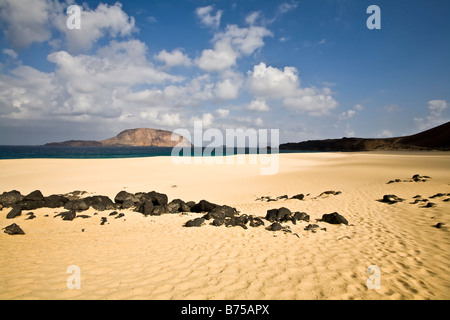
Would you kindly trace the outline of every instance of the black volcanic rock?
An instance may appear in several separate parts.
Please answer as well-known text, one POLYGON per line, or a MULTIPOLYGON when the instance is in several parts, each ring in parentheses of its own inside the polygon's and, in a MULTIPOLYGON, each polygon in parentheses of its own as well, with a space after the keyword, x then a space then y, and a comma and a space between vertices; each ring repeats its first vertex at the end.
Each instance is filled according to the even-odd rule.
POLYGON ((292 212, 288 209, 284 207, 278 209, 277 217, 277 221, 284 222, 291 220, 291 218, 292 212))
POLYGON ((284 222, 288 221, 292 219, 292 212, 288 209, 284 207, 282 207, 278 209, 269 209, 267 212, 265 219, 269 221, 270 222, 284 222))
POLYGON ((63 218, 61 219, 67 221, 71 221, 75 219, 76 218, 76 214, 74 210, 70 210, 70 211, 60 213, 54 216, 54 218, 59 217, 63 218))
POLYGON ((164 206, 168 204, 168 198, 166 194, 159 193, 154 191, 150 191, 152 192, 144 193, 136 193, 135 196, 139 196, 140 202, 147 200, 153 201, 152 202, 155 207, 156 206, 164 206))
POLYGON ((249 217, 249 223, 250 221, 249 225, 252 227, 255 227, 264 226, 264 224, 263 220, 258 217, 255 217, 251 215, 249 217))
POLYGON ((45 200, 43 195, 42 195, 41 191, 37 190, 34 191, 27 195, 23 198, 23 201, 43 201, 45 200))
POLYGON ((312 231, 314 233, 317 231, 315 230, 319 228, 319 225, 315 224, 309 224, 303 229, 306 231, 312 231))
POLYGON ((110 198, 106 196, 90 196, 92 197, 81 198, 83 199, 72 200, 65 203, 64 208, 67 210, 84 211, 89 209, 89 207, 93 207, 96 210, 102 211, 109 210, 114 210, 116 207, 110 198))
POLYGON ((296 221, 304 221, 309 222, 310 220, 310 216, 304 212, 295 212, 292 217, 292 221, 295 225, 296 221))
POLYGON ((87 201, 84 200, 86 199, 76 199, 78 200, 73 200, 69 201, 64 205, 64 209, 69 210, 84 211, 89 209, 89 205, 87 201))
POLYGON ((145 200, 143 203, 142 202, 137 210, 137 211, 145 215, 145 216, 155 214, 153 215, 158 215, 162 214, 158 212, 153 213, 154 206, 152 201, 148 200, 145 200))
POLYGON ((21 201, 22 201, 23 197, 19 191, 14 190, 7 192, 3 192, 0 196, 0 204, 5 207, 11 206, 21 201))
POLYGON ((223 225, 225 221, 224 219, 214 219, 212 223, 212 225, 218 227, 223 225))
POLYGON ((30 216, 26 219, 24 220, 31 220, 36 218, 35 214, 32 212, 30 212, 26 215, 30 216))
POLYGON ((273 231, 279 231, 283 229, 282 225, 280 223, 276 222, 275 222, 269 226, 268 229, 268 230, 273 231))
POLYGON ((187 206, 185 202, 180 199, 175 199, 173 200, 165 206, 167 208, 167 212, 170 213, 189 212, 190 212, 191 207, 187 206))
POLYGON ((64 207, 64 206, 68 201, 69 203, 69 199, 61 195, 50 195, 44 199, 43 207, 52 208, 64 207))
POLYGON ((24 232, 17 224, 14 223, 4 228, 4 232, 10 235, 22 235, 26 234, 24 232))
POLYGON ((390 204, 394 204, 395 203, 404 201, 403 199, 398 197, 398 196, 391 194, 390 194, 382 196, 384 198, 378 201, 390 204))
POLYGON ((348 225, 348 222, 343 216, 336 212, 334 212, 330 214, 324 214, 320 220, 331 224, 343 224, 348 225))
POLYGON ((21 201, 20 204, 22 210, 34 210, 40 208, 42 208, 44 205, 44 201, 21 201))
POLYGON ((298 194, 293 196, 289 199, 293 199, 302 200, 304 199, 304 194, 298 194))
POLYGON ((209 202, 205 200, 201 200, 200 202, 192 207, 191 208, 191 212, 201 213, 202 212, 211 212, 215 207, 216 209, 217 205, 209 202))
POLYGON ((115 197, 114 199, 115 203, 123 204, 125 201, 130 200, 131 200, 134 202, 138 202, 139 200, 134 194, 126 192, 127 191, 120 191, 115 197), (132 200, 137 200, 135 201, 132 200))
POLYGON ((105 196, 91 196, 93 197, 88 197, 84 199, 88 202, 89 206, 93 207, 96 210, 102 211, 109 210, 114 210, 116 207, 114 203, 109 197, 105 196))
POLYGON ((269 222, 273 222, 277 221, 278 209, 269 209, 266 214, 265 219, 269 221, 269 222))
POLYGON ((205 219, 201 218, 195 218, 195 219, 187 221, 185 225, 185 227, 200 227, 205 221, 205 219))
POLYGON ((45 199, 41 192, 42 191, 36 190, 29 194, 24 197, 20 203, 22 210, 32 210, 36 209, 41 208, 43 207, 45 203, 45 199))
POLYGON ((338 195, 342 193, 341 191, 324 191, 326 192, 322 192, 318 197, 320 197, 330 195, 338 195))
POLYGON ((22 211, 21 207, 19 205, 15 205, 10 211, 7 215, 6 218, 8 219, 12 219, 16 217, 21 215, 22 211))
POLYGON ((214 207, 211 211, 204 215, 203 218, 207 220, 214 219, 218 219, 223 220, 227 217, 232 218, 239 213, 237 211, 235 208, 225 205, 221 206, 218 206, 214 207))

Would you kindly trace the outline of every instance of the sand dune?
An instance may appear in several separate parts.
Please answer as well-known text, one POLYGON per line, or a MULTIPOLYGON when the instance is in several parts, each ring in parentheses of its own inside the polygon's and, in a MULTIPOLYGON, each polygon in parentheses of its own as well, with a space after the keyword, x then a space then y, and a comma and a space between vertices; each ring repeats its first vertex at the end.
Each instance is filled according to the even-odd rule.
POLYGON ((5 219, 8 209, 0 210, 0 229, 15 221, 27 234, 12 236, 0 232, 0 299, 450 299, 450 276, 448 272, 450 257, 450 201, 445 202, 446 197, 435 198, 436 207, 424 208, 422 204, 410 204, 417 193, 426 198, 440 192, 450 193, 450 156, 446 153, 315 153, 309 154, 281 154, 279 174, 271 176, 260 176, 259 166, 247 164, 224 165, 175 165, 167 158, 80 160, 0 160, 0 191, 18 190, 25 194, 38 189, 46 195, 80 190, 113 197, 121 190, 132 192, 155 190, 167 194, 170 200, 175 198, 197 201, 203 199, 236 207, 242 213, 264 216, 268 209, 284 207, 310 214, 313 223, 325 213, 340 212, 349 222, 349 226, 316 222, 323 229, 313 233, 304 229, 308 223, 286 223, 294 233, 270 232, 261 227, 248 229, 205 226, 198 228, 182 228, 186 221, 203 215, 193 213, 143 217, 140 213, 124 210, 125 217, 117 220, 107 216, 111 211, 97 212, 92 208, 84 213, 92 218, 67 221, 52 217, 63 210, 46 208, 33 210, 37 219, 27 220, 26 212, 12 220, 5 219), (79 266, 81 273, 81 289, 68 290, 66 269, 71 265, 79 266), (381 270, 381 289, 367 289, 367 267, 376 264, 381 270), (255 201, 260 196, 292 196, 299 193, 310 194, 302 201, 293 199, 270 202, 255 201), (432 176, 428 182, 403 182, 386 184, 390 179, 409 179, 415 174, 432 176), (385 194, 395 194, 406 201, 390 205, 377 201, 385 194), (337 190, 342 194, 317 197, 322 191, 337 190), (100 226, 100 217, 108 217, 107 224, 100 226), (438 222, 444 223, 443 229, 432 227, 438 222))

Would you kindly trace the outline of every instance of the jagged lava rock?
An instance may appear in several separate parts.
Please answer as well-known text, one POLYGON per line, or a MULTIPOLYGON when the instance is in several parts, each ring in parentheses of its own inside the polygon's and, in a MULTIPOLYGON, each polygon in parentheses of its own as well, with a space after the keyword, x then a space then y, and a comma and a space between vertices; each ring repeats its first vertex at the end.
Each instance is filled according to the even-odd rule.
POLYGON ((13 190, 8 192, 3 192, 0 196, 0 204, 4 206, 5 207, 9 207, 13 205, 22 201, 23 197, 19 191, 13 190))
POLYGON ((22 235, 26 234, 24 232, 17 224, 14 223, 4 228, 4 232, 10 235, 22 235))

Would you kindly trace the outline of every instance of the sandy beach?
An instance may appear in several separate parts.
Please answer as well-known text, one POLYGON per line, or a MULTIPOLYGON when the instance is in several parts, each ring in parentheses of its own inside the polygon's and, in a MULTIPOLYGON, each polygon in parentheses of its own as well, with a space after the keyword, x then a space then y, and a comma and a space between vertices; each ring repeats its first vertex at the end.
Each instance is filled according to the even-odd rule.
POLYGON ((87 195, 105 195, 113 199, 118 192, 123 190, 131 193, 157 191, 168 195, 169 201, 177 198, 197 202, 204 199, 214 203, 235 207, 241 213, 264 217, 269 209, 285 207, 293 211, 305 211, 320 228, 315 233, 303 229, 309 224, 305 221, 281 224, 290 227, 292 233, 265 230, 271 224, 264 220, 265 227, 243 229, 239 227, 212 226, 208 220, 201 228, 183 228, 185 221, 204 216, 200 213, 170 214, 147 216, 129 209, 117 210, 125 215, 121 220, 109 217, 110 210, 99 212, 92 208, 82 213, 92 217, 65 221, 53 216, 67 210, 44 208, 32 210, 37 218, 28 221, 27 210, 14 219, 6 219, 9 208, 0 210, 0 229, 16 222, 26 235, 10 235, 0 232, 0 299, 323 299, 450 299, 450 293, 450 205, 449 196, 429 198, 438 193, 450 194, 450 154, 444 152, 362 153, 311 153, 279 155, 279 172, 275 175, 260 175, 260 165, 246 164, 174 164, 169 157, 81 160, 45 159, 0 160, 0 192, 18 190, 23 196, 37 189, 45 195, 68 193, 75 190, 87 191, 87 195), (378 289, 369 289, 367 268, 372 265, 379 266, 382 286, 378 289), (80 289, 69 289, 67 268, 72 265, 78 266, 81 273, 80 289), (337 225, 315 220, 336 211, 348 220, 349 225, 337 225), (269 202, 256 200, 263 196, 291 196, 304 193, 304 200, 284 199, 269 202), (391 205, 378 201, 388 194, 394 194, 405 200, 391 205), (423 202, 413 204, 416 194, 437 204, 428 209, 423 202), (432 177, 424 182, 406 182, 415 174, 432 177), (341 191, 336 195, 318 196, 328 190, 341 191), (100 225, 101 217, 108 217, 108 223, 100 225), (387 184, 396 178, 403 181, 387 184), (442 222, 442 228, 433 227, 442 222))

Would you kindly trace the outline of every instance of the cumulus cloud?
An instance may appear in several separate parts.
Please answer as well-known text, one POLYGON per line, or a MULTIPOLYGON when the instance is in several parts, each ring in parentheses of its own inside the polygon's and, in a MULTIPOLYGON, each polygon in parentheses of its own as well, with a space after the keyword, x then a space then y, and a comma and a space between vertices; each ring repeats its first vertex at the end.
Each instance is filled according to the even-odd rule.
POLYGON ((294 1, 290 2, 285 2, 279 5, 278 8, 278 14, 283 14, 295 9, 298 5, 298 2, 294 1))
POLYGON ((173 127, 181 125, 180 114, 178 113, 167 113, 161 115, 160 120, 161 124, 166 126, 173 127))
POLYGON ((24 0, 20 1, 14 0, 0 0, 0 21, 2 25, 4 34, 11 43, 14 48, 21 49, 35 42, 39 43, 50 40, 51 36, 50 23, 51 25, 51 16, 54 9, 53 5, 58 5, 49 0, 24 0))
POLYGON ((53 31, 57 30, 65 35, 65 44, 67 49, 71 52, 77 53, 88 50, 101 38, 107 35, 111 37, 128 36, 137 29, 135 25, 135 20, 122 10, 122 5, 118 3, 111 5, 100 3, 95 11, 85 6, 81 12, 81 29, 77 30, 69 30, 66 25, 67 17, 65 10, 69 1, 62 3, 52 0, 0 0, 0 15, 3 26, 3 32, 14 48, 21 49, 35 42, 40 43, 47 41, 53 45, 58 45, 62 42, 51 38, 53 31))
POLYGON ((220 42, 215 44, 214 49, 206 49, 202 51, 201 57, 196 60, 197 65, 202 69, 209 72, 216 71, 220 71, 231 67, 235 65, 238 55, 233 49, 229 43, 220 42))
MULTIPOLYGON (((96 55, 73 55, 65 51, 52 52, 47 59, 55 65, 55 71, 48 73, 42 72, 27 66, 19 66, 12 70, 10 75, 1 75, 0 80, 0 104, 4 118, 42 119, 50 117, 75 121, 86 121, 96 118, 118 118, 124 115, 138 115, 140 111, 145 109, 148 105, 140 103, 142 99, 151 97, 146 92, 133 96, 134 100, 128 98, 134 86, 141 85, 154 85, 180 82, 182 78, 170 75, 156 69, 146 58, 146 45, 138 40, 133 40, 125 42, 114 42, 98 51, 96 55)), ((164 123, 169 123, 169 117, 160 118, 164 123)), ((177 123, 172 120, 171 124, 177 123)))
POLYGON ((0 114, 2 118, 15 119, 26 119, 39 117, 42 111, 55 106, 56 104, 51 97, 53 96, 55 88, 54 79, 54 75, 41 72, 33 68, 26 66, 20 66, 11 71, 12 75, 7 75, 0 73, 0 114))
POLYGON ((201 115, 203 116, 201 117, 195 116, 191 117, 190 121, 192 126, 193 126, 195 121, 201 121, 202 123, 203 128, 206 129, 211 127, 214 121, 214 116, 210 113, 206 113, 201 115))
POLYGON ((6 55, 13 59, 17 59, 18 58, 18 54, 15 51, 11 49, 3 49, 2 53, 3 52, 6 55))
POLYGON ((235 82, 234 83, 232 79, 226 79, 222 81, 221 81, 216 84, 215 93, 217 98, 221 100, 228 100, 237 98, 239 94, 240 84, 240 83, 235 82))
POLYGON ((195 10, 197 17, 199 18, 201 23, 208 27, 217 28, 220 26, 220 22, 223 12, 222 10, 217 10, 214 16, 213 13, 212 13, 214 9, 212 5, 208 5, 210 6, 200 7, 195 10))
POLYGON ((356 111, 351 109, 346 111, 345 111, 341 113, 338 117, 338 120, 344 120, 352 118, 356 113, 356 111))
POLYGON ((253 71, 248 71, 248 76, 247 83, 250 93, 257 97, 264 98, 281 98, 294 95, 300 84, 300 78, 299 80, 297 69, 293 67, 285 67, 283 70, 269 66, 264 63, 261 63, 253 67, 253 71))
POLYGON ((254 11, 247 15, 245 20, 247 24, 252 25, 254 25, 259 18, 260 20, 261 15, 261 11, 254 11))
POLYGON ((265 100, 252 100, 249 104, 248 106, 248 110, 255 111, 263 111, 261 112, 269 111, 270 109, 265 100))
POLYGON ((157 60, 164 62, 166 66, 170 67, 182 65, 186 66, 190 66, 192 63, 190 58, 186 55, 179 49, 176 49, 171 52, 169 52, 164 49, 154 56, 157 60))
POLYGON ((283 100, 283 105, 289 109, 293 110, 297 112, 305 112, 313 116, 319 116, 329 114, 330 111, 338 106, 337 101, 332 97, 330 89, 326 88, 319 89, 319 88, 312 87, 310 88, 298 89, 294 95, 283 100))
POLYGON ((197 65, 202 69, 209 72, 214 71, 222 71, 236 65, 237 59, 242 56, 248 56, 252 54, 258 49, 264 46, 263 37, 272 36, 272 32, 264 27, 255 26, 251 26, 247 28, 241 28, 235 25, 228 25, 225 31, 216 34, 213 39, 214 45, 214 49, 207 49, 203 50, 201 56, 196 61, 197 65))
POLYGON ((414 118, 419 130, 425 130, 444 123, 450 120, 444 113, 450 104, 444 100, 430 100, 427 105, 428 113, 427 117, 419 118, 414 118))
POLYGON ((321 89, 314 87, 302 88, 300 85, 300 80, 297 69, 293 67, 287 67, 280 69, 268 66, 264 62, 253 67, 253 71, 248 71, 247 84, 250 93, 254 95, 257 99, 265 100, 270 99, 281 99, 283 107, 298 112, 305 112, 311 115, 317 116, 327 114, 338 105, 337 101, 332 97, 332 93, 330 89, 325 87, 321 89))
POLYGON ((214 83, 211 82, 210 78, 207 76, 200 76, 178 84, 171 84, 161 88, 154 87, 147 89, 130 92, 124 97, 125 102, 141 106, 142 107, 152 108, 177 110, 181 108, 185 109, 189 107, 198 107, 202 102, 215 100, 214 91, 214 83))
POLYGON ((89 49, 101 38, 107 35, 114 38, 119 36, 123 37, 131 35, 131 33, 137 30, 134 17, 130 17, 127 13, 122 10, 122 5, 118 3, 111 5, 100 3, 96 9, 92 10, 85 8, 81 11, 81 29, 77 30, 71 30, 67 28, 66 23, 67 17, 64 15, 59 17, 56 24, 58 29, 65 34, 67 48, 72 52, 81 52, 89 49))
MULTIPOLYGON (((95 9, 83 4, 81 30, 67 30, 65 10, 71 0, 62 3, 55 0, 0 0, 0 18, 3 32, 12 49, 2 49, 3 54, 11 58, 0 74, 0 127, 5 123, 29 124, 31 118, 36 123, 55 123, 66 129, 75 123, 73 132, 91 127, 95 130, 113 130, 141 126, 158 128, 162 126, 168 129, 192 125, 195 120, 202 120, 204 128, 226 126, 260 127, 264 125, 263 113, 270 115, 272 103, 290 110, 315 115, 326 114, 337 105, 329 88, 302 87, 297 69, 293 67, 276 68, 262 63, 255 65, 246 75, 238 67, 239 60, 253 55, 265 46, 265 38, 273 36, 261 12, 257 11, 247 15, 244 26, 230 25, 220 29, 222 11, 210 6, 199 8, 195 11, 201 23, 214 29, 210 48, 199 48, 196 56, 190 56, 181 48, 170 50, 163 49, 151 55, 145 43, 132 37, 138 32, 134 19, 124 11, 120 3, 110 5, 101 3, 95 9), (22 65, 18 48, 46 41, 53 49, 46 57, 55 70, 44 72, 30 66, 22 65), (190 73, 183 70, 183 76, 177 75, 171 71, 174 66, 191 66, 190 73), (229 100, 236 100, 237 106, 230 105, 221 108, 213 107, 229 100), (31 7, 38 13, 28 16, 31 7), (230 115, 230 109, 238 111, 230 115)), ((280 14, 292 10, 296 5, 293 1, 280 6, 280 14)), ((351 116, 348 110, 346 116, 351 116)))
POLYGON ((360 104, 356 104, 353 108, 343 112, 338 115, 337 119, 338 121, 347 120, 353 118, 358 112, 363 110, 364 108, 364 106, 360 104))
POLYGON ((257 26, 251 26, 247 28, 241 28, 236 25, 227 25, 225 32, 222 32, 215 35, 214 40, 217 42, 223 42, 230 43, 235 50, 239 53, 247 56, 252 54, 258 49, 263 47, 264 43, 263 39, 268 36, 272 36, 272 32, 265 27, 257 26))
POLYGON ((428 107, 430 114, 430 116, 435 117, 440 117, 445 109, 447 108, 449 104, 444 100, 432 100, 428 102, 428 107))

